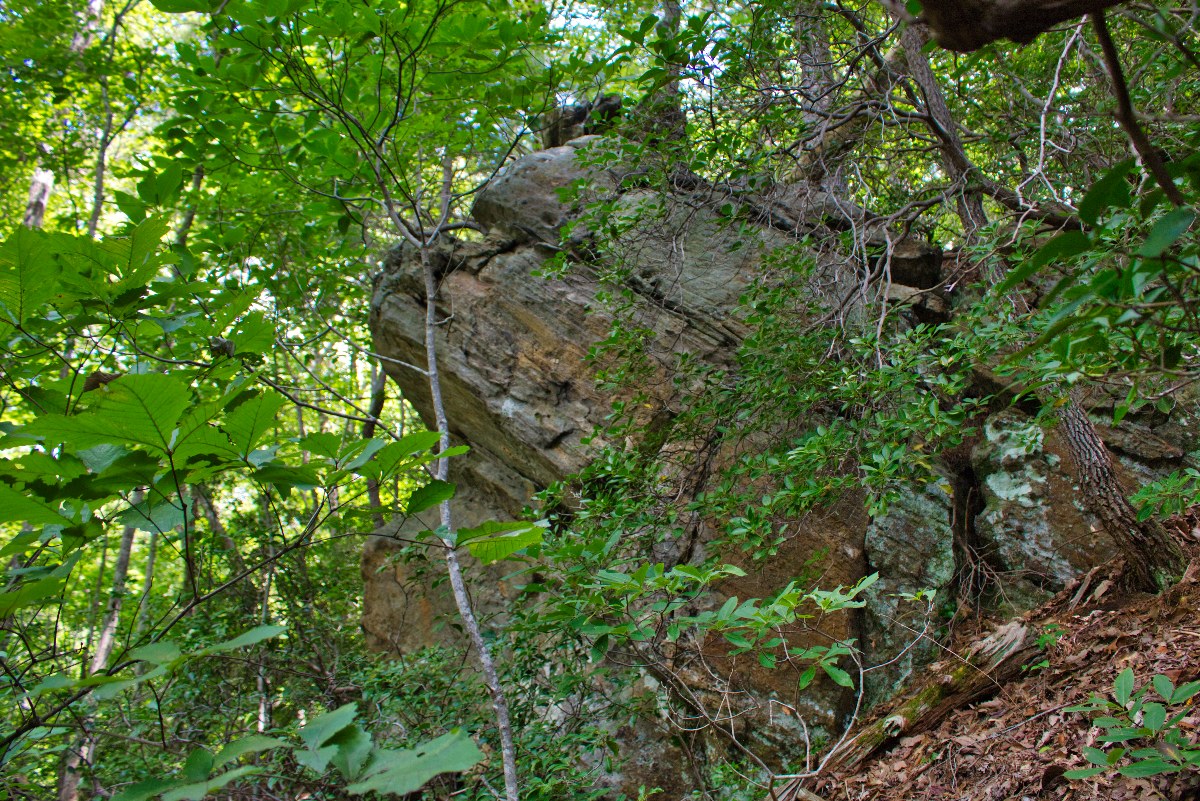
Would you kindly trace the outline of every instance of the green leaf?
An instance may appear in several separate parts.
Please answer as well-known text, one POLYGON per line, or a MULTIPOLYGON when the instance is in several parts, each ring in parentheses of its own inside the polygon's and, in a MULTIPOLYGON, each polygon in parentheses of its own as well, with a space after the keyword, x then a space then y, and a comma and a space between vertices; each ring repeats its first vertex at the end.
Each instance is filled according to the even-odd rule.
POLYGON ((802 673, 799 678, 797 684, 797 690, 803 690, 809 686, 816 676, 816 665, 809 665, 802 673))
POLYGON ((210 12, 221 3, 211 0, 152 0, 152 4, 161 11, 172 13, 189 13, 193 12, 206 13, 210 12))
POLYGON ((406 508, 406 515, 412 515, 417 514, 453 497, 456 487, 451 483, 435 479, 414 491, 408 501, 406 508))
POLYGON ((178 780, 156 779, 141 781, 123 789, 113 797, 111 801, 148 801, 158 796, 162 793, 179 785, 178 780))
POLYGON ((31 318, 57 291, 60 265, 53 257, 51 245, 54 240, 42 232, 19 225, 0 247, 0 304, 6 307, 14 322, 21 324, 31 318))
POLYGON ((378 751, 370 766, 368 779, 348 785, 347 791, 356 795, 371 792, 384 792, 395 795, 403 795, 417 790, 439 773, 466 771, 480 761, 483 755, 470 737, 460 730, 455 730, 417 748, 398 751, 378 751))
POLYGON ((323 745, 347 727, 353 724, 357 711, 357 703, 348 703, 335 710, 328 712, 316 717, 306 726, 300 729, 299 734, 302 740, 313 750, 323 745))
POLYGON ((234 741, 225 746, 214 758, 213 768, 219 768, 244 756, 289 745, 281 739, 259 735, 250 735, 234 741))
POLYGON ((186 779, 195 782, 205 779, 212 770, 214 762, 213 754, 205 748, 201 747, 195 749, 190 752, 183 768, 183 773, 186 779))
MULTIPOLYGON (((514 523, 493 523, 497 532, 478 535, 468 541, 468 548, 471 554, 486 565, 505 559, 518 551, 543 542, 543 533, 541 528, 532 523, 512 522, 514 523)), ((481 526, 476 529, 459 530, 459 543, 464 533, 475 532, 485 527, 481 526)))
POLYGON ((181 657, 181 650, 175 643, 167 641, 161 641, 134 649, 127 655, 130 659, 143 661, 158 665, 164 665, 173 662, 181 657))
POLYGON ((243 458, 256 448, 273 428, 278 411, 285 402, 285 398, 275 392, 262 392, 250 400, 242 403, 227 415, 221 426, 228 434, 232 443, 243 458))
POLYGON ((1089 237, 1081 231, 1072 230, 1060 234, 1049 241, 1019 266, 1010 272, 996 288, 996 292, 1006 292, 1019 284, 1048 264, 1065 260, 1088 250, 1092 246, 1089 237))
POLYGON ((328 743, 337 747, 337 749, 330 762, 349 782, 360 778, 363 768, 372 752, 373 744, 370 735, 358 725, 351 725, 338 732, 328 743))
POLYGON ((169 451, 172 447, 175 428, 190 400, 190 391, 184 382, 174 376, 159 374, 125 375, 96 391, 102 397, 95 409, 73 416, 45 415, 27 426, 25 432, 44 437, 48 444, 64 443, 74 450, 81 450, 104 444, 139 444, 158 451, 169 451))
MULTIPOLYGON (((148 218, 137 225, 133 230, 128 240, 119 239, 125 262, 122 266, 121 278, 113 287, 112 291, 116 294, 133 287, 143 287, 159 273, 160 263, 154 257, 159 249, 162 239, 169 229, 170 221, 166 214, 148 218)), ((103 245, 107 247, 113 240, 106 239, 103 245)))
POLYGON ((1166 719, 1166 709, 1162 704, 1152 702, 1144 704, 1143 709, 1142 708, 1143 716, 1142 726, 1156 732, 1161 731, 1166 719))
POLYGON ((80 554, 78 550, 70 557, 48 574, 36 580, 22 584, 17 589, 0 593, 0 617, 7 616, 17 609, 37 604, 60 593, 65 586, 71 571, 80 554))
POLYGON ((207 647, 198 653, 206 654, 219 653, 253 645, 265 640, 278 636, 287 630, 286 626, 264 624, 253 628, 235 638, 207 647))
POLYGON ((1200 681, 1192 681, 1177 687, 1169 700, 1172 704, 1180 704, 1185 702, 1200 693, 1200 681))
POLYGON ((1135 164, 1133 159, 1128 159, 1116 165, 1092 185, 1079 205, 1079 217, 1089 225, 1096 225, 1101 213, 1110 208, 1128 208, 1132 203, 1127 176, 1135 164))
POLYGON ((850 675, 845 671, 835 665, 822 663, 820 666, 829 677, 838 685, 849 688, 853 688, 853 681, 850 675))
POLYGON ((162 801, 202 801, 214 791, 219 789, 238 779, 259 773, 261 769, 255 766, 242 766, 205 781, 196 782, 162 794, 162 801))
POLYGON ((1195 212, 1187 208, 1178 208, 1170 212, 1156 222, 1152 228, 1145 242, 1138 252, 1141 256, 1149 258, 1156 258, 1162 255, 1191 225, 1196 218, 1195 212))
POLYGON ((1103 767, 1096 767, 1094 768, 1069 770, 1064 772, 1063 776, 1068 779, 1078 779, 1089 778, 1101 774, 1107 769, 1103 767))
POLYGON ((5 484, 0 483, 0 523, 17 522, 28 523, 32 526, 59 524, 69 524, 69 519, 60 514, 56 508, 30 493, 17 492, 5 484))
POLYGON ((1121 767, 1117 770, 1121 775, 1132 778, 1148 777, 1165 773, 1178 772, 1183 766, 1168 763, 1160 758, 1155 759, 1149 759, 1121 767))
POLYGON ((150 508, 150 502, 148 499, 125 510, 116 517, 120 525, 132 527, 145 532, 154 533, 165 533, 192 521, 191 508, 189 504, 179 504, 179 501, 163 501, 150 508))
POLYGON ((1123 707, 1127 705, 1132 695, 1134 683, 1134 674, 1131 668, 1125 668, 1118 676, 1114 684, 1114 698, 1118 704, 1123 707))

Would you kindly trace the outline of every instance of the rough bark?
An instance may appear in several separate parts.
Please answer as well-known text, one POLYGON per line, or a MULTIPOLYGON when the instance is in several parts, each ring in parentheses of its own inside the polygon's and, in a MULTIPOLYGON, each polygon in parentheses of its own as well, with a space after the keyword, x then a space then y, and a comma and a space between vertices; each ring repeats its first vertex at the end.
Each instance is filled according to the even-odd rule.
POLYGON ((1077 471, 1084 504, 1100 521, 1105 531, 1115 542, 1125 556, 1130 579, 1137 588, 1157 592, 1183 573, 1187 563, 1182 549, 1167 530, 1154 519, 1140 521, 1116 475, 1110 453, 1086 413, 1076 393, 1072 393, 1069 401, 1061 409, 1060 424, 1077 471))
MULTIPOLYGON (((1024 44, 1030 43, 1041 34, 1062 23, 1121 4, 1127 0, 923 0, 920 20, 928 24, 937 43, 946 49, 964 52, 974 51, 992 42, 1005 39, 1024 44)), ((883 0, 886 6, 903 13, 905 4, 896 0, 883 0)))

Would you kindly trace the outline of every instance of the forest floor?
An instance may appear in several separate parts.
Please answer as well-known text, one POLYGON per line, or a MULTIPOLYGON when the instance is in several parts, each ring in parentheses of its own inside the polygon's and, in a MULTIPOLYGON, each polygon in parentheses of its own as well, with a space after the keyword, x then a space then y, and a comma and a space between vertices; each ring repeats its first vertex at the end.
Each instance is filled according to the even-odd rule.
MULTIPOLYGON (((1177 686, 1200 678, 1200 546, 1191 546, 1192 561, 1182 581, 1160 596, 1118 594, 1114 580, 1094 572, 1022 619, 1034 635, 1041 635, 1039 648, 1014 675, 977 702, 955 709, 924 731, 895 739, 865 760, 827 773, 809 788, 824 801, 1100 801, 1200 801, 1200 770, 1141 778, 1122 776, 1114 771, 1091 778, 1068 780, 1062 775, 1067 770, 1092 767, 1084 758, 1084 747, 1109 748, 1098 739, 1105 731, 1090 725, 1091 715, 1066 710, 1096 695, 1111 698, 1116 677, 1127 667, 1133 670, 1136 688, 1149 683, 1155 674, 1165 675, 1177 686)), ((1200 695, 1179 707, 1168 707, 1168 715, 1187 710, 1178 727, 1193 744, 1200 740, 1200 699, 1200 695)), ((954 659, 931 666, 924 686, 953 671, 954 659)), ((1155 747, 1158 743, 1135 740, 1129 747, 1155 747)), ((1160 700, 1151 689, 1149 699, 1160 700)))

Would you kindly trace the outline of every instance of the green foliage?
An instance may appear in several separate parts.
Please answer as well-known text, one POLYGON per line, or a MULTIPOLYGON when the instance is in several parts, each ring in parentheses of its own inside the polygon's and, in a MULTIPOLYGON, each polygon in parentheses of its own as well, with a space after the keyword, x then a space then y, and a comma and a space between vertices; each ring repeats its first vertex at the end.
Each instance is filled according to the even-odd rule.
POLYGON ((332 765, 348 784, 347 791, 354 795, 377 792, 387 795, 405 795, 418 789, 440 773, 467 771, 483 757, 467 734, 456 730, 412 749, 392 750, 375 747, 369 733, 356 723, 356 705, 349 704, 317 717, 297 732, 303 746, 293 746, 279 738, 251 735, 231 742, 215 754, 203 747, 192 750, 177 778, 144 780, 125 788, 114 797, 114 801, 199 801, 234 781, 264 772, 259 765, 244 765, 223 770, 243 757, 284 749, 291 749, 298 765, 320 774, 332 765))
MULTIPOLYGON (((1040 301, 1043 312, 1034 341, 1011 358, 1015 364, 1035 357, 1038 376, 1046 381, 1062 377, 1074 382, 1082 375, 1126 375, 1131 386, 1128 399, 1117 409, 1116 422, 1140 405, 1136 382, 1192 375, 1195 367, 1200 330, 1193 313, 1200 291, 1200 238, 1194 229, 1195 210, 1170 205, 1161 189, 1140 181, 1132 159, 1118 163, 1092 184, 1079 204, 1079 215, 1087 229, 1064 231, 1038 247, 995 288, 997 293, 1008 292, 1035 277, 1050 278, 1040 301)), ((1200 153, 1193 138, 1169 170, 1190 198, 1200 197, 1200 153)))
POLYGON ((1155 675, 1150 682, 1138 688, 1132 669, 1126 668, 1116 678, 1110 698, 1093 695, 1087 703, 1071 707, 1067 711, 1092 714, 1092 725, 1105 731, 1098 738, 1099 742, 1117 746, 1106 749, 1088 747, 1084 749, 1084 757, 1096 767, 1066 771, 1065 776, 1070 779, 1086 778, 1114 770, 1123 776, 1142 777, 1200 769, 1200 746, 1189 738, 1179 724, 1191 713, 1190 700, 1200 692, 1200 682, 1192 682, 1176 687, 1165 675, 1155 675), (1151 692, 1161 700, 1150 700, 1151 692))

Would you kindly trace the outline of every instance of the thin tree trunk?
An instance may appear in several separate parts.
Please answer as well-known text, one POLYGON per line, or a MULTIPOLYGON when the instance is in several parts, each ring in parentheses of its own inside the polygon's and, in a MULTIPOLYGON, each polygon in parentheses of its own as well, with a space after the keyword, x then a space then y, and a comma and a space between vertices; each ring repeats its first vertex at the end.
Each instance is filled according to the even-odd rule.
MULTIPOLYGON (((136 529, 130 525, 123 530, 115 563, 111 590, 92 657, 87 667, 86 676, 95 675, 106 668, 115 643, 116 631, 123 602, 130 560, 136 529)), ((96 743, 90 729, 94 720, 90 709, 81 716, 79 738, 65 754, 60 768, 57 797, 58 801, 78 801, 82 766, 92 764, 96 743)), ((134 495, 136 504, 141 496, 140 492, 134 495)))
MULTIPOLYGON (((519 801, 519 793, 514 742, 508 704, 491 651, 484 639, 467 590, 456 547, 451 540, 443 540, 447 568, 458 612, 479 660, 492 700, 500 736, 507 801, 519 801)), ((440 435, 440 450, 445 451, 450 448, 450 436, 440 380, 435 336, 438 325, 436 303, 438 287, 433 265, 429 257, 429 248, 425 246, 420 249, 426 293, 426 311, 425 326, 427 373, 437 428, 440 435)), ((454 531, 449 501, 443 501, 439 506, 440 523, 445 531, 454 531)), ((448 476, 448 458, 437 459, 433 477, 444 481, 448 476)))
MULTIPOLYGON (((361 436, 365 441, 373 437, 378 426, 378 419, 382 412, 386 401, 386 374, 376 362, 371 361, 371 382, 369 406, 367 412, 367 421, 363 423, 361 436)), ((373 512, 373 521, 378 529, 385 524, 382 508, 379 483, 374 479, 367 480, 368 503, 373 512)))
POLYGON ((34 172, 31 182, 28 201, 23 217, 23 225, 29 228, 38 229, 42 227, 48 200, 53 190, 54 180, 53 172, 39 165, 34 172))

